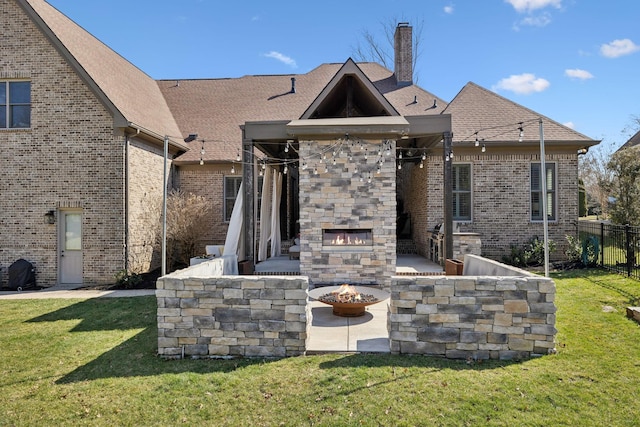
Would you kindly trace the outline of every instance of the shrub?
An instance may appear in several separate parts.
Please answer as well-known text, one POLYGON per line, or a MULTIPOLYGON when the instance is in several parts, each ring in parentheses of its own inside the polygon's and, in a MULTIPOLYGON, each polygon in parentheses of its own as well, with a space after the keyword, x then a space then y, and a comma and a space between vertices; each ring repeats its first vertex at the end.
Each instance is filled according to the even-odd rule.
POLYGON ((565 256, 567 257, 567 261, 571 263, 582 263, 582 246, 579 239, 574 236, 566 235, 566 239, 568 243, 568 246, 565 251, 565 256))
POLYGON ((117 286, 125 289, 129 289, 136 288, 143 280, 142 276, 136 273, 131 273, 123 269, 114 275, 116 282, 117 286))
MULTIPOLYGON (((519 267, 538 266, 543 265, 545 260, 544 247, 544 241, 539 239, 538 236, 534 237, 522 247, 512 245, 510 255, 502 257, 504 263, 519 267)), ((555 242, 548 240, 549 252, 553 252, 556 247, 555 242)))

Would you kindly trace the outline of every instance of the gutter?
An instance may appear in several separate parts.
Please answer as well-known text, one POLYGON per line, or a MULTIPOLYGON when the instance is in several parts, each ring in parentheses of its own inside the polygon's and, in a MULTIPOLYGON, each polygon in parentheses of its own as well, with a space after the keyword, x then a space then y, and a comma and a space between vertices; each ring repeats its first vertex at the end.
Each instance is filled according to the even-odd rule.
POLYGON ((167 135, 163 135, 159 134, 140 125, 138 125, 132 122, 127 122, 127 126, 137 132, 136 135, 142 134, 153 139, 163 143, 165 136, 169 138, 169 146, 181 151, 185 152, 190 150, 190 147, 184 143, 179 141, 182 140, 182 136, 167 135))

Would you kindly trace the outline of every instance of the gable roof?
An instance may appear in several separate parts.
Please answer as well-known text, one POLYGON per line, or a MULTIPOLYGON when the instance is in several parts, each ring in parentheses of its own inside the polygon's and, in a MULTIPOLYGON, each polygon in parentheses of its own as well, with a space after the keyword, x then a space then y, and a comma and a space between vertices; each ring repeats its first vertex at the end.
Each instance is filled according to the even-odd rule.
MULTIPOLYGON (((185 134, 198 133, 198 139, 204 139, 205 153, 204 159, 208 161, 234 161, 241 146, 242 135, 240 127, 246 122, 259 121, 293 120, 301 117, 346 64, 326 63, 305 74, 271 75, 251 75, 238 78, 190 80, 162 80, 158 83, 176 120, 185 134), (291 77, 296 79, 296 92, 291 91, 291 77)), ((383 98, 381 102, 387 103, 402 116, 415 116, 440 113, 446 105, 445 101, 417 86, 397 87, 392 72, 376 63, 358 63, 357 67, 383 98), (437 108, 431 108, 435 98, 438 104, 437 108)), ((200 161, 200 142, 196 142, 198 149, 189 151, 178 158, 177 162, 189 163, 200 161)))
POLYGON ((349 117, 353 115, 368 116, 399 116, 398 112, 379 91, 350 57, 302 115, 300 119, 340 117, 349 117), (341 106, 351 104, 342 115, 337 115, 337 111, 332 110, 336 108, 336 104, 341 106), (369 114, 362 114, 366 110, 369 114))
POLYGON ((49 4, 43 0, 15 0, 20 5, 90 87, 102 102, 112 113, 117 127, 126 127, 132 125, 157 136, 168 135, 180 137, 180 131, 155 80, 150 77, 49 4))
POLYGON ((474 141, 477 133, 478 138, 488 141, 505 142, 512 143, 519 140, 519 123, 523 122, 524 136, 524 142, 531 141, 539 142, 539 119, 543 118, 545 142, 574 142, 583 146, 595 145, 599 142, 553 120, 469 81, 448 105, 444 112, 451 114, 454 142, 467 141, 474 141))

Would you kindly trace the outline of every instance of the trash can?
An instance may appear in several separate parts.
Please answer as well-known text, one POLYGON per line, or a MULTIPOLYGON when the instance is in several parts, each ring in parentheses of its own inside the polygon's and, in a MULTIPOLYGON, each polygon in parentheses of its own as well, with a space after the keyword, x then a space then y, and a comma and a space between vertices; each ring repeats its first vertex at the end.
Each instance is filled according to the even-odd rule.
POLYGON ((446 259, 445 264, 445 274, 448 275, 462 275, 463 273, 463 269, 464 263, 461 261, 454 259, 446 259))

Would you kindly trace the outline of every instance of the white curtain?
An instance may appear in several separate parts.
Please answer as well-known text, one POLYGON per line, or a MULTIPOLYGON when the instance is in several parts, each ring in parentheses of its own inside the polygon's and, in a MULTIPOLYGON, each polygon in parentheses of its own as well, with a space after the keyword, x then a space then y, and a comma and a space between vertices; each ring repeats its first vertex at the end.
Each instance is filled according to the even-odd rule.
POLYGON ((244 238, 241 243, 243 224, 243 183, 241 183, 239 189, 233 209, 225 242, 224 251, 223 255, 237 255, 240 257, 244 252, 244 238))
POLYGON ((271 255, 272 257, 281 255, 280 219, 280 202, 282 191, 282 179, 283 181, 282 173, 276 171, 273 181, 273 196, 271 222, 271 255))
POLYGON ((262 202, 260 212, 260 235, 258 253, 258 262, 263 261, 267 259, 268 247, 268 243, 271 236, 271 222, 272 188, 273 184, 272 183, 273 171, 271 167, 267 167, 264 174, 262 190, 262 202))

